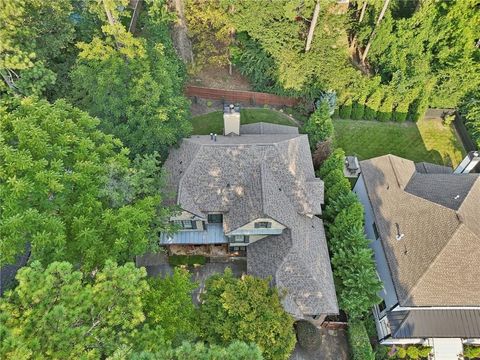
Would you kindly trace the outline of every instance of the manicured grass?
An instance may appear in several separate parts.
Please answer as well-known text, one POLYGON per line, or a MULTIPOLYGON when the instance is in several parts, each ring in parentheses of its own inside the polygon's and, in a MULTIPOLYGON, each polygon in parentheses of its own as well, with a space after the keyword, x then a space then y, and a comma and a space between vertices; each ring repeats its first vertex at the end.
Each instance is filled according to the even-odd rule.
MULTIPOLYGON (((296 126, 296 124, 290 120, 287 116, 277 111, 266 109, 241 109, 241 124, 247 124, 259 122, 265 122, 285 125, 296 126)), ((198 135, 206 135, 211 133, 222 134, 223 132, 223 112, 219 111, 214 112, 194 117, 191 120, 193 127, 193 134, 198 135)))
POLYGON ((422 161, 451 166, 456 166, 464 156, 465 150, 457 138, 453 128, 444 126, 440 120, 422 120, 417 123, 406 122, 401 124, 388 122, 346 120, 334 119, 335 133, 335 145, 344 149, 348 155, 356 155, 361 159, 367 159, 387 154, 392 154, 418 162, 422 161))
POLYGON ((169 255, 168 260, 169 264, 173 266, 186 265, 193 265, 197 264, 204 265, 206 262, 206 257, 201 255, 190 255, 192 256, 184 255, 169 255))

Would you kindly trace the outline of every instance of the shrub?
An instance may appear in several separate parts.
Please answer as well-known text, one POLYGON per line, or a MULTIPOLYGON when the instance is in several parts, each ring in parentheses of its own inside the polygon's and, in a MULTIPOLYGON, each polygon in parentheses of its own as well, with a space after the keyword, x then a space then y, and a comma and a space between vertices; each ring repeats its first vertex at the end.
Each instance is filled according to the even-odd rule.
POLYGON ((364 116, 365 105, 364 104, 357 101, 355 101, 352 106, 351 119, 356 120, 362 120, 364 116))
POLYGON ((419 349, 419 353, 420 357, 424 358, 428 358, 429 354, 431 353, 432 349, 431 347, 422 347, 424 346, 417 348, 419 349))
POLYGON ((362 321, 351 321, 348 326, 348 338, 351 350, 352 355, 351 360, 374 360, 375 358, 368 336, 366 329, 362 321))
POLYGON ((396 357, 400 359, 405 359, 407 356, 407 352, 405 348, 398 348, 398 349, 396 353, 396 357))
POLYGON ((379 88, 373 92, 368 98, 365 104, 364 117, 367 120, 372 120, 376 119, 377 112, 382 100, 383 96, 383 94, 380 88, 379 88))
POLYGON ((301 347, 307 350, 315 350, 319 348, 321 344, 321 335, 319 329, 309 322, 302 320, 297 322, 295 326, 297 334, 297 339, 301 347))
POLYGON ((190 255, 192 256, 184 255, 170 255, 168 258, 169 264, 173 266, 188 265, 193 265, 197 264, 204 265, 206 262, 206 257, 201 255, 190 255))
POLYGON ((318 143, 330 139, 333 135, 334 129, 332 121, 329 112, 329 106, 326 101, 322 101, 317 109, 312 114, 304 125, 302 131, 309 135, 308 136, 311 148, 315 149, 318 143))
POLYGON ((390 121, 392 117, 393 99, 392 95, 387 94, 386 95, 382 103, 379 108, 378 112, 377 113, 377 120, 384 122, 386 121, 390 121))
POLYGON ((334 150, 330 157, 326 160, 320 169, 317 173, 317 175, 318 175, 322 178, 327 177, 328 173, 335 169, 343 169, 345 158, 345 153, 341 148, 334 150))
POLYGON ((345 103, 344 105, 340 106, 339 113, 339 117, 342 119, 350 119, 352 111, 352 104, 350 103, 345 103))
POLYGON ((344 151, 338 148, 324 163, 322 167, 318 172, 323 179, 326 190, 325 195, 327 207, 325 220, 327 225, 328 244, 332 259, 333 271, 338 284, 337 290, 339 297, 340 306, 347 312, 350 318, 362 318, 379 300, 377 293, 381 288, 381 284, 376 274, 372 251, 368 246, 369 242, 365 237, 363 229, 364 210, 361 204, 351 190, 350 182, 344 177, 343 170, 344 151))
POLYGON ((464 355, 465 357, 470 359, 474 359, 478 357, 480 358, 480 346, 468 346, 468 345, 464 347, 464 355))
POLYGON ((415 346, 409 346, 406 351, 407 355, 410 358, 408 359, 416 360, 420 358, 419 349, 415 346))
POLYGON ((392 116, 392 119, 397 122, 402 122, 406 121, 408 113, 409 102, 402 102, 398 104, 395 109, 392 116))

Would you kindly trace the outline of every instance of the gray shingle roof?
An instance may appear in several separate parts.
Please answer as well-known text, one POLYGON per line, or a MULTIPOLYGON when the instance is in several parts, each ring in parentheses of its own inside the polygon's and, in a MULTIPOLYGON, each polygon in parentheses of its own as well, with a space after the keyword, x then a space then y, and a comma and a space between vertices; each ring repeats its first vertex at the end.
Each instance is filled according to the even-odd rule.
POLYGON ((361 167, 368 193, 374 212, 376 225, 379 231, 399 301, 402 306, 466 306, 479 304, 480 284, 480 268, 478 264, 480 257, 480 179, 478 174, 418 174, 414 162, 391 155, 387 155, 361 162, 361 167), (397 225, 404 236, 401 240, 397 240, 397 225))
POLYGON ((449 167, 430 163, 426 162, 421 162, 419 163, 415 163, 416 170, 418 173, 429 174, 451 174, 453 171, 453 169, 449 167))
POLYGON ((387 314, 389 321, 393 338, 455 338, 459 337, 464 338, 480 338, 480 310, 476 309, 418 309, 420 310, 396 311, 392 311, 387 314))
POLYGON ((262 122, 257 123, 241 125, 240 130, 241 134, 298 134, 298 128, 293 126, 282 125, 262 122))
POLYGON ((269 217, 288 227, 282 235, 266 237, 248 246, 248 272, 260 276, 272 276, 275 285, 288 291, 283 303, 287 311, 297 316, 338 312, 333 280, 322 221, 313 215, 320 214, 323 201, 323 182, 315 177, 307 135, 287 134, 249 135, 233 137, 218 136, 216 142, 211 141, 209 136, 196 136, 183 140, 179 148, 172 150, 165 164, 170 190, 179 192, 176 201, 182 208, 204 218, 210 212, 223 212, 225 234, 259 217, 269 217))

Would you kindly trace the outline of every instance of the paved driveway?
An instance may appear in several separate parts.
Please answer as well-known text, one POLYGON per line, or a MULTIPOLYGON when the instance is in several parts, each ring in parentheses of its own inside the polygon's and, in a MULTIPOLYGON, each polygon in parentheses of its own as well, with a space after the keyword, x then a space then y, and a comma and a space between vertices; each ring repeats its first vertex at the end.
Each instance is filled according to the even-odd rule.
POLYGON ((246 260, 240 259, 227 262, 217 262, 207 263, 204 265, 196 268, 190 269, 192 276, 192 280, 199 283, 199 287, 192 293, 193 302, 197 305, 200 303, 200 295, 204 290, 206 281, 211 275, 219 273, 223 273, 227 267, 231 268, 234 276, 239 277, 246 272, 246 260))
POLYGON ((321 345, 317 350, 311 351, 307 351, 300 347, 298 343, 297 343, 294 351, 289 360, 348 360, 349 358, 348 353, 349 351, 346 331, 342 329, 338 330, 329 330, 321 328, 320 332, 322 339, 321 345))

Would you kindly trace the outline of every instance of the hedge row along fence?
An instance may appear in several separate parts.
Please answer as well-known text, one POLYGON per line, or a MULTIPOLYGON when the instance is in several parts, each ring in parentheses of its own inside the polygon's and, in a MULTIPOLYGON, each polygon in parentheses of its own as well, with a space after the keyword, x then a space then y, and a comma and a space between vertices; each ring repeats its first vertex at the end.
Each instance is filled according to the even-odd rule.
POLYGON ((350 183, 343 173, 345 154, 343 150, 337 148, 322 165, 317 174, 323 179, 325 186, 325 197, 326 207, 323 215, 326 225, 328 244, 340 307, 346 312, 350 319, 360 319, 371 311, 372 307, 381 301, 377 295, 382 287, 377 275, 372 251, 369 246, 369 242, 364 235, 364 210, 356 194, 352 192, 350 183))
POLYGON ((422 94, 417 95, 413 93, 408 96, 395 96, 385 89, 379 88, 367 97, 355 99, 348 99, 340 105, 338 110, 335 115, 343 119, 364 120, 392 121, 403 122, 407 120, 416 121, 423 117, 428 106, 428 98, 422 94))

